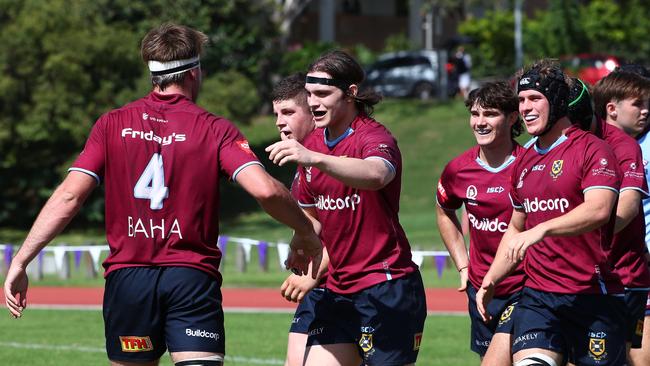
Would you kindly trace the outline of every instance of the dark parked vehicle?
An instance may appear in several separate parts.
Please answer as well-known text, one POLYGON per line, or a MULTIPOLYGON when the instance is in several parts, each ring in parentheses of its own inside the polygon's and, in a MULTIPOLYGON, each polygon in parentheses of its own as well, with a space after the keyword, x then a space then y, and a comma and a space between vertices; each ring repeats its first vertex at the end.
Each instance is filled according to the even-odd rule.
POLYGON ((439 71, 438 54, 434 51, 424 50, 420 51, 403 51, 381 55, 376 62, 366 70, 366 81, 364 85, 371 87, 376 91, 387 97, 415 97, 421 99, 428 99, 436 95, 439 82, 439 71))

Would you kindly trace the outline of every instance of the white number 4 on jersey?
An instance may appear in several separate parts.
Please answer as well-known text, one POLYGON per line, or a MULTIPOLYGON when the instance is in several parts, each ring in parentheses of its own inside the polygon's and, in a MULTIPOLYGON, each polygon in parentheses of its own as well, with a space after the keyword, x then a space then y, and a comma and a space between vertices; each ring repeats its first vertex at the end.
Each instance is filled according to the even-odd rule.
POLYGON ((163 208, 163 200, 168 197, 169 189, 165 186, 164 177, 163 160, 161 155, 155 152, 138 180, 134 188, 134 197, 137 198, 150 200, 150 208, 153 210, 158 210, 163 208))

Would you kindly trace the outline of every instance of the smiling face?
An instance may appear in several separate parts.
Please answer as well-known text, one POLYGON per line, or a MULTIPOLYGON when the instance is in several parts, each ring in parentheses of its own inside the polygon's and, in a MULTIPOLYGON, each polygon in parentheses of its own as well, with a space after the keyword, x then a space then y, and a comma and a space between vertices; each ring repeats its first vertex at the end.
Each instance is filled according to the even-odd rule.
POLYGON ((279 100, 273 102, 273 110, 276 117, 276 126, 281 134, 290 139, 295 139, 300 142, 315 128, 312 114, 308 106, 304 102, 300 103, 293 99, 289 99, 287 100, 279 100))
POLYGON ((507 143, 512 138, 511 131, 512 126, 516 120, 516 113, 511 113, 508 117, 500 110, 496 108, 485 108, 476 103, 470 108, 470 126, 472 129, 478 145, 482 147, 500 146, 507 143))
POLYGON ((608 109, 608 121, 611 120, 616 125, 623 129, 628 135, 635 136, 643 132, 647 122, 648 112, 648 99, 631 98, 620 101, 608 103, 607 107, 608 109), (614 113, 614 118, 610 117, 614 113))
MULTIPOLYGON (((348 90, 351 95, 346 95, 341 89, 335 86, 313 83, 306 83, 305 86, 308 92, 308 104, 313 115, 313 119, 317 128, 325 128, 337 130, 344 124, 351 122, 350 117, 356 115, 356 108, 352 96, 356 91, 356 85, 351 85, 348 90)), ((317 71, 308 73, 307 76, 311 76, 321 78, 331 78, 330 75, 324 72, 317 71)))
POLYGON ((518 92, 519 108, 519 112, 524 122, 528 133, 534 136, 540 135, 545 129, 548 123, 548 119, 550 112, 550 105, 546 97, 541 93, 535 90, 530 89, 518 92))

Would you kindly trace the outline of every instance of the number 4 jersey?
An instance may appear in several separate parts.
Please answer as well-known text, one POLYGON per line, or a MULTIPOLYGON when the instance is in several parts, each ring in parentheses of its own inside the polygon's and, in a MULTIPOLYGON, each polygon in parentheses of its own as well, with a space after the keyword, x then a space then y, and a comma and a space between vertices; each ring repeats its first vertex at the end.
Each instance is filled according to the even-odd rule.
POLYGON ((106 198, 105 215, 107 240, 110 247, 110 254, 104 263, 105 275, 119 268, 139 266, 182 266, 198 268, 220 279, 218 270, 221 254, 216 244, 219 230, 219 181, 222 174, 234 180, 242 169, 252 164, 260 164, 243 136, 230 121, 213 115, 197 106, 186 97, 176 94, 167 95, 152 93, 145 97, 101 116, 94 126, 83 151, 70 169, 91 175, 99 182, 104 181, 106 198))

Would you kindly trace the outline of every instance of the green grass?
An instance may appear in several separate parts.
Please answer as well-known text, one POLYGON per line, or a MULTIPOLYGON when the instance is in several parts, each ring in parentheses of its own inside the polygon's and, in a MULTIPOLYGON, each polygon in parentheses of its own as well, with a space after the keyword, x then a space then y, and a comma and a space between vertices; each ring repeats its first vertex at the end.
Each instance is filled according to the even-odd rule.
MULTIPOLYGON (((6 316, 0 316, 0 345, 0 357, 2 365, 21 366, 80 366, 108 364, 104 349, 103 322, 100 311, 49 310, 28 309, 22 319, 14 320, 6 316)), ((280 364, 284 359, 287 333, 292 314, 254 314, 226 313, 226 329, 227 365, 246 366, 260 365, 262 360, 267 365, 280 364)), ((428 316, 417 366, 465 366, 479 363, 477 356, 469 350, 469 318, 462 316, 428 316)), ((172 366, 168 356, 163 356, 160 366, 172 366)))

